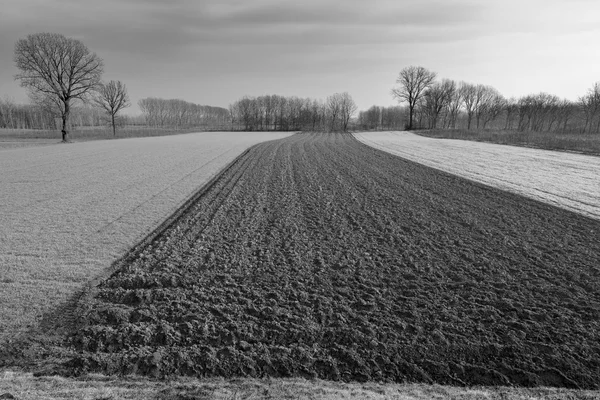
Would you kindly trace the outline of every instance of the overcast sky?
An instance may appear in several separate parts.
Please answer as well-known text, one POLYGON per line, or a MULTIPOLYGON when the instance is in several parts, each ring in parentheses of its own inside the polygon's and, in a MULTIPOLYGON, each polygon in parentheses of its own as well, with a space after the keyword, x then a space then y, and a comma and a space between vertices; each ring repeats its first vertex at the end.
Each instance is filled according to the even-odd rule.
MULTIPOLYGON (((226 107, 244 95, 280 94, 324 99, 334 92, 350 92, 361 110, 373 105, 395 105, 390 91, 401 69, 411 65, 420 65, 438 73, 439 77, 491 85, 508 97, 544 91, 574 100, 600 79, 600 1, 589 0, 293 0, 2 0, 0 7, 0 98, 8 97, 20 102, 27 102, 27 93, 12 78, 17 72, 13 59, 15 41, 31 33, 52 32, 79 39, 105 61, 104 80, 122 80, 127 86, 133 103, 144 97, 178 98, 200 104, 226 107)), ((135 105, 128 113, 139 113, 135 105)))

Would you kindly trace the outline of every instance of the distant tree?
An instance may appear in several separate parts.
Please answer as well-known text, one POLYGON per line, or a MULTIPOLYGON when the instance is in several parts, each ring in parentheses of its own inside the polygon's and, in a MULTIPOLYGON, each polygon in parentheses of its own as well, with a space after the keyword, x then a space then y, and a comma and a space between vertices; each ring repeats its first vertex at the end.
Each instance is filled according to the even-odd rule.
POLYGON ((214 129, 222 129, 225 124, 231 123, 231 129, 234 129, 234 124, 241 124, 239 112, 235 104, 230 106, 229 110, 221 107, 217 107, 195 104, 179 99, 164 99, 151 97, 138 100, 138 103, 144 119, 149 126, 165 128, 166 127, 174 128, 191 127, 210 127, 214 129))
POLYGON ((381 129, 389 129, 400 130, 404 129, 406 121, 405 117, 406 113, 404 107, 396 106, 391 106, 393 107, 382 108, 381 113, 381 129))
POLYGON ((460 87, 460 83, 458 85, 453 81, 454 90, 450 93, 450 97, 447 103, 446 108, 446 112, 447 128, 456 128, 456 124, 463 101, 460 87))
POLYGON ((481 128, 485 129, 486 125, 490 122, 495 120, 504 110, 507 103, 506 99, 493 87, 484 85, 477 85, 475 93, 475 107, 474 112, 475 112, 477 128, 479 129, 481 123, 481 128))
POLYGON ((514 118, 516 114, 518 111, 518 106, 517 101, 513 96, 506 101, 505 111, 506 109, 506 116, 504 129, 507 130, 513 129, 514 118))
POLYGON ((110 120, 113 131, 113 136, 116 136, 116 122, 115 122, 117 114, 123 109, 131 106, 126 87, 121 81, 114 81, 112 80, 106 84, 100 84, 98 88, 96 97, 94 99, 95 104, 102 108, 109 118, 110 120))
POLYGON ((365 111, 361 111, 359 114, 358 121, 361 128, 369 130, 374 129, 378 129, 382 124, 382 119, 383 107, 378 106, 374 105, 365 111))
POLYGON ((424 102, 424 112, 429 116, 429 128, 436 128, 439 117, 443 110, 447 108, 456 90, 456 85, 454 81, 445 79, 441 82, 437 82, 431 85, 423 94, 424 102))
POLYGON ((310 125, 312 131, 316 131, 320 125, 322 121, 324 112, 324 106, 322 102, 314 99, 310 101, 309 109, 310 113, 310 125))
POLYGON ((14 119, 14 109, 17 107, 12 99, 6 98, 4 101, 0 100, 0 128, 15 128, 14 119))
POLYGON ((15 46, 14 58, 17 68, 21 71, 14 78, 20 80, 21 86, 28 88, 32 94, 50 101, 57 107, 62 120, 62 140, 66 142, 70 140, 67 128, 73 100, 83 100, 99 85, 103 69, 103 62, 95 53, 91 53, 81 41, 69 38, 59 34, 47 33, 30 34, 24 39, 18 40, 15 46))
POLYGON ((413 129, 413 120, 416 106, 424 92, 427 89, 434 83, 436 77, 436 73, 430 71, 423 67, 417 66, 410 66, 401 71, 396 81, 396 83, 400 86, 392 89, 392 95, 401 102, 406 101, 409 107, 409 119, 408 130, 413 129))
POLYGON ((341 111, 342 96, 338 92, 326 98, 326 105, 328 116, 330 120, 330 131, 335 131, 338 123, 338 118, 340 117, 341 111))
POLYGON ((464 82, 461 82, 459 88, 460 96, 463 102, 467 116, 467 129, 471 129, 471 125, 473 117, 477 109, 477 102, 476 104, 477 96, 477 87, 476 85, 464 82))
POLYGON ((572 117, 576 114, 577 110, 577 105, 569 100, 568 99, 564 99, 560 101, 559 111, 558 124, 557 129, 561 129, 566 132, 567 126, 572 117))
POLYGON ((229 116, 231 124, 231 130, 233 131, 235 130, 234 125, 239 119, 239 107, 238 103, 233 103, 235 104, 230 104, 228 109, 229 113, 229 116))
MULTIPOLYGON (((593 86, 584 96, 580 97, 578 101, 581 109, 585 117, 585 124, 583 128, 583 133, 585 133, 589 125, 591 131, 594 121, 600 112, 600 82, 596 82, 593 86)), ((600 119, 598 119, 597 132, 600 132, 600 119)))
POLYGON ((357 111, 357 106, 352 97, 347 92, 343 92, 340 97, 340 107, 342 127, 342 131, 346 132, 348 128, 349 121, 357 111))
POLYGON ((528 95, 520 98, 518 102, 518 108, 519 120, 518 129, 521 131, 532 131, 539 132, 543 131, 545 126, 550 130, 556 119, 557 108, 560 106, 560 100, 557 96, 543 93, 528 95))

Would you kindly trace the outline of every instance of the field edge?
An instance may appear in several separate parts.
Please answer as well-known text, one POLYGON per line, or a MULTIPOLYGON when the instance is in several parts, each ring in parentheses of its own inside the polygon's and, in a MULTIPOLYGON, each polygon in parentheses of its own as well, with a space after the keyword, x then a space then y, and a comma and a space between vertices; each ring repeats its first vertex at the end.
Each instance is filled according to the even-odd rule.
POLYGON ((315 399, 369 399, 380 400, 392 398, 402 400, 448 399, 459 400, 472 400, 484 398, 490 400, 532 400, 539 399, 568 400, 589 400, 600 399, 600 391, 540 387, 536 388, 492 387, 475 386, 471 387, 461 387, 421 384, 387 384, 375 382, 361 383, 349 383, 320 380, 308 380, 300 378, 236 378, 232 379, 214 378, 199 379, 193 378, 181 378, 174 380, 155 380, 144 377, 130 376, 118 378, 97 374, 92 374, 75 379, 56 376, 35 377, 34 374, 0 369, 0 394, 8 393, 17 398, 40 399, 73 399, 88 398, 105 399, 126 398, 136 400, 151 398, 166 400, 185 398, 237 399, 244 398, 261 399, 265 398, 290 399, 306 398, 315 399))

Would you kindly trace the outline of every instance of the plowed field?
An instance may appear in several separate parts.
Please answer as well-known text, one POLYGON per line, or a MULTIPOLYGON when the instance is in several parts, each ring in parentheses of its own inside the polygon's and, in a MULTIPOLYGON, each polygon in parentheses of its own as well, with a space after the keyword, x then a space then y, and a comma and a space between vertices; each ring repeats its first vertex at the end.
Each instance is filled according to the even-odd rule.
POLYGON ((155 376, 180 375, 209 376, 301 376, 340 380, 367 380, 433 382, 445 384, 530 385, 600 388, 600 222, 559 208, 479 184, 373 149, 344 134, 299 134, 285 139, 259 144, 233 164, 161 233, 137 247, 115 267, 116 271, 81 303, 79 328, 69 339, 79 354, 67 363, 71 373, 94 371, 149 374, 155 376))

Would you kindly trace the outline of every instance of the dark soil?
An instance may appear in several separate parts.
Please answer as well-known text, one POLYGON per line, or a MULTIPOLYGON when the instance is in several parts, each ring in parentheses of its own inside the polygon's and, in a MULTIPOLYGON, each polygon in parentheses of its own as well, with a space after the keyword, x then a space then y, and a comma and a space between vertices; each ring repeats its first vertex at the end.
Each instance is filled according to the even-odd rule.
POLYGON ((135 251, 80 305, 80 326, 68 341, 79 353, 66 364, 71 375, 94 371, 122 374, 135 373, 153 375, 313 377, 332 380, 422 382, 457 385, 535 385, 598 389, 600 385, 600 222, 554 207, 462 179, 368 147, 346 134, 300 134, 255 146, 227 170, 202 196, 151 242, 135 251))

